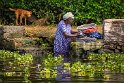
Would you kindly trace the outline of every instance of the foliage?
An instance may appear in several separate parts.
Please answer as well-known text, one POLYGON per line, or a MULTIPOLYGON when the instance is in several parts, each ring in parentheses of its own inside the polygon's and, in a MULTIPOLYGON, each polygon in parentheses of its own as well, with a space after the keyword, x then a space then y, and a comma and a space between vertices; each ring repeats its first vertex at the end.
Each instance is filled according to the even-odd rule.
POLYGON ((57 76, 57 71, 55 67, 55 65, 58 67, 56 63, 61 63, 62 70, 60 69, 61 70, 61 74, 62 74, 66 71, 69 71, 72 78, 73 77, 78 77, 78 76, 83 78, 84 77, 88 77, 90 80, 90 78, 95 79, 95 78, 106 79, 106 80, 112 77, 110 76, 113 74, 119 73, 123 73, 124 71, 124 54, 109 54, 103 53, 105 54, 100 54, 90 53, 88 57, 87 62, 83 63, 80 61, 78 61, 70 63, 62 63, 61 60, 62 62, 62 58, 61 56, 57 58, 58 57, 53 57, 52 54, 47 54, 49 55, 45 58, 44 59, 42 65, 42 69, 43 67, 45 68, 41 70, 41 78, 51 78, 50 74, 51 75, 53 75, 55 79, 57 76))
POLYGON ((3 64, 4 67, 3 68, 4 72, 2 72, 2 75, 6 77, 7 77, 19 76, 17 77, 21 76, 25 78, 23 79, 29 83, 28 77, 30 76, 30 72, 29 69, 31 65, 33 62, 33 56, 30 54, 28 54, 22 55, 17 52, 13 52, 2 50, 0 50, 0 60, 2 63, 0 63, 1 65, 3 63, 4 65, 3 64))
POLYGON ((2 50, 0 50, 0 59, 1 61, 5 61, 6 63, 7 64, 13 67, 13 71, 15 67, 16 68, 20 70, 26 67, 28 67, 32 64, 33 58, 34 57, 30 54, 28 54, 22 55, 17 52, 13 52, 2 50))
MULTIPOLYGON (((104 79, 109 80, 107 79, 113 78, 110 76, 120 73, 124 73, 124 54, 109 54, 103 53, 105 54, 100 54, 90 53, 87 59, 87 62, 76 61, 76 62, 69 63, 65 63, 63 62, 63 58, 62 56, 54 57, 52 53, 48 53, 48 55, 44 56, 41 61, 41 65, 39 67, 37 71, 40 71, 40 76, 41 80, 43 78, 48 79, 53 78, 51 79, 58 77, 56 76, 60 74, 64 75, 65 71, 68 71, 72 78, 74 77, 78 77, 78 76, 84 80, 84 76, 85 77, 88 79, 98 79, 98 78, 103 80, 104 79), (62 72, 59 72, 60 71, 62 72)), ((24 70, 26 79, 28 79, 28 78, 30 74, 29 69, 31 63, 32 65, 32 60, 33 60, 32 56, 29 54, 23 55, 23 56, 16 52, 13 52, 2 50, 0 52, 0 59, 2 62, 2 60, 6 61, 3 65, 8 64, 7 66, 9 69, 12 65, 15 71, 16 69, 16 71, 20 68, 24 70), (13 61, 10 60, 13 59, 13 61), (29 63, 26 62, 29 61, 29 63), (10 61, 7 61, 8 60, 10 61)), ((4 72, 3 75, 8 76, 12 76, 16 75, 16 72, 12 71, 14 72, 4 72)), ((21 72, 20 75, 22 74, 21 72)), ((34 72, 36 72, 35 70, 34 72)))
POLYGON ((48 68, 46 67, 51 68, 62 64, 63 59, 62 56, 53 57, 53 54, 51 53, 50 52, 47 56, 42 59, 42 63, 41 63, 44 67, 48 68))
POLYGON ((86 23, 93 22, 98 23, 102 23, 103 20, 109 18, 124 18, 124 4, 123 0, 62 0, 60 3, 60 0, 32 0, 34 1, 26 0, 20 0, 22 1, 14 0, 1 0, 0 3, 0 9, 2 13, 1 12, 0 19, 1 19, 3 23, 9 23, 13 22, 14 18, 14 17, 13 13, 9 13, 11 12, 7 9, 10 7, 15 8, 20 8, 27 9, 33 11, 33 14, 37 16, 38 18, 49 17, 49 22, 52 23, 58 23, 58 22, 62 17, 63 14, 69 11, 71 11, 75 16, 75 24, 78 24, 80 22, 86 23))
POLYGON ((24 47, 50 47, 51 45, 51 43, 49 43, 48 39, 36 38, 32 39, 23 40, 22 43, 24 47))
POLYGON ((42 68, 40 72, 40 77, 43 78, 56 78, 57 74, 57 72, 56 68, 61 65, 63 64, 63 60, 62 56, 59 56, 53 57, 53 55, 54 54, 50 53, 42 59, 41 64, 42 68))

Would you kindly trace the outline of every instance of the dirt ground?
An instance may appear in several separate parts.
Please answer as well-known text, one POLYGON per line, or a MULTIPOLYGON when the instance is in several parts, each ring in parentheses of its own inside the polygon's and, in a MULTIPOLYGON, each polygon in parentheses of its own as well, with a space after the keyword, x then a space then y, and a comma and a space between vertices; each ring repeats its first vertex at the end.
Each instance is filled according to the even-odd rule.
MULTIPOLYGON (((41 33, 45 35, 43 36, 54 36, 56 31, 57 27, 56 25, 52 25, 48 26, 26 26, 26 30, 25 28, 26 32, 26 34, 31 37, 35 37, 37 33, 38 34, 42 34, 41 33)), ((98 26, 96 27, 98 31, 98 32, 102 33, 102 26, 98 26)), ((77 30, 77 27, 76 29, 77 26, 72 26, 72 30, 77 30)))

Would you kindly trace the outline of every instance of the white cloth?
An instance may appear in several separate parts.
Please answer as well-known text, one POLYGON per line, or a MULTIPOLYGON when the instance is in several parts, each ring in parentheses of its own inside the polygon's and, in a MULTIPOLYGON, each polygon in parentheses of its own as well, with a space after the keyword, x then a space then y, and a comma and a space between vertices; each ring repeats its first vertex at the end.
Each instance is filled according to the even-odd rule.
POLYGON ((68 12, 64 15, 63 16, 63 20, 67 20, 66 19, 70 18, 74 19, 74 14, 73 16, 72 12, 68 12))

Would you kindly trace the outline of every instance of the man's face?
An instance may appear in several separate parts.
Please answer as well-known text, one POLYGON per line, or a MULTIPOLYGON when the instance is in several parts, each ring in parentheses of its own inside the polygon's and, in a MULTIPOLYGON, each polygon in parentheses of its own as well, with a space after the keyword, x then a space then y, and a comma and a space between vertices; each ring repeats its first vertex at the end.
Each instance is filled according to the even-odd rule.
POLYGON ((73 23, 73 19, 72 18, 68 18, 68 24, 72 24, 73 23))

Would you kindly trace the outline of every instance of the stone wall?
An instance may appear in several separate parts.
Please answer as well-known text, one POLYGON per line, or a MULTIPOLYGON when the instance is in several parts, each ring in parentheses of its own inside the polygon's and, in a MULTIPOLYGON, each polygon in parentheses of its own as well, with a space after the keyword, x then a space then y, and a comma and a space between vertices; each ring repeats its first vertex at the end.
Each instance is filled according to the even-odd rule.
MULTIPOLYGON (((52 51, 52 47, 48 48, 41 47, 35 46, 29 46, 31 45, 25 46, 27 45, 22 42, 25 41, 33 41, 33 38, 25 37, 25 27, 23 26, 0 26, 0 47, 1 49, 12 50, 17 50, 21 52, 28 53, 30 53, 34 55, 35 56, 40 56, 51 51, 52 51)), ((118 53, 124 53, 124 19, 108 19, 104 20, 103 26, 104 36, 104 46, 103 48, 105 52, 118 53)))
POLYGON ((45 54, 46 53, 47 53, 53 49, 51 47, 47 48, 49 47, 43 47, 35 45, 36 42, 33 40, 38 39, 40 38, 33 38, 25 37, 25 27, 23 26, 0 26, 0 49, 11 50, 16 50, 20 52, 21 53, 30 53, 34 56, 41 56, 45 54))
POLYGON ((103 26, 104 38, 105 41, 122 41, 124 38, 124 19, 108 19, 104 20, 103 26))
POLYGON ((0 26, 0 37, 5 38, 18 38, 23 37, 25 33, 25 29, 24 26, 0 26))
POLYGON ((117 53, 124 53, 124 19, 107 19, 103 21, 105 22, 103 24, 104 38, 104 51, 107 52, 114 53, 112 52, 117 53))
POLYGON ((25 28, 22 26, 0 26, 0 47, 4 49, 15 49, 15 44, 14 46, 13 38, 20 38, 24 37, 25 32, 25 28))

